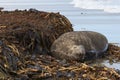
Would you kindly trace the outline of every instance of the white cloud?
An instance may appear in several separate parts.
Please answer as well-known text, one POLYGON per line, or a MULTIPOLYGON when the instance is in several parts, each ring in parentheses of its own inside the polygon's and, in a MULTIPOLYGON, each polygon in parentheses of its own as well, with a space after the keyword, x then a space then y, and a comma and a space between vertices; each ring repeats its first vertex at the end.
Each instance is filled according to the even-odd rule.
POLYGON ((73 4, 75 4, 75 7, 79 7, 85 9, 102 9, 107 12, 116 13, 120 13, 120 0, 73 0, 72 3, 73 4))

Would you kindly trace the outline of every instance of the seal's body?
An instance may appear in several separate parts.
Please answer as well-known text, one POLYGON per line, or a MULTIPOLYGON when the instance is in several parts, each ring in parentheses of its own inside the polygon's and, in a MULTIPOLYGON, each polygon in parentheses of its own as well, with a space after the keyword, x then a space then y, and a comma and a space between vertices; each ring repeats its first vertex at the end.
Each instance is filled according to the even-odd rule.
POLYGON ((91 56, 91 59, 97 57, 106 51, 108 47, 108 42, 105 36, 99 33, 91 31, 75 31, 73 32, 68 32, 62 35, 56 40, 54 42, 51 47, 51 52, 52 56, 53 56, 60 59, 75 60, 82 60, 86 58, 90 58, 91 56))

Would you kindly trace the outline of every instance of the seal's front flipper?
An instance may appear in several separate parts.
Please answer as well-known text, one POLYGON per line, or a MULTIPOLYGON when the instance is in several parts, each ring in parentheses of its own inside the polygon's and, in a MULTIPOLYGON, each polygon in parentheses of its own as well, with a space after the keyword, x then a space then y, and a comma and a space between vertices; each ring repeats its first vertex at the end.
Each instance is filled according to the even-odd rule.
POLYGON ((97 58, 97 53, 94 51, 88 51, 90 52, 86 52, 85 56, 85 60, 93 60, 97 58))

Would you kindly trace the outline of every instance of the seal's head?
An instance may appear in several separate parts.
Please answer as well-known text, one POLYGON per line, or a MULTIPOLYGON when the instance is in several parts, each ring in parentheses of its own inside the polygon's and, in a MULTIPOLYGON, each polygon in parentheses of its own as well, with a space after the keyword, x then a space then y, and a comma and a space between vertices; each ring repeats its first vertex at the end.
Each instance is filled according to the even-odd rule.
POLYGON ((59 48, 60 47, 56 48, 53 48, 52 46, 51 51, 52 56, 54 56, 55 57, 63 60, 64 59, 71 61, 71 60, 74 61, 72 60, 79 61, 83 61, 85 57, 85 49, 83 45, 79 45, 71 44, 73 45, 66 46, 59 48), (62 48, 62 49, 61 50, 61 48, 62 48))
POLYGON ((69 56, 74 60, 83 60, 85 57, 85 49, 83 45, 72 45, 70 48, 70 50, 68 56, 69 56))

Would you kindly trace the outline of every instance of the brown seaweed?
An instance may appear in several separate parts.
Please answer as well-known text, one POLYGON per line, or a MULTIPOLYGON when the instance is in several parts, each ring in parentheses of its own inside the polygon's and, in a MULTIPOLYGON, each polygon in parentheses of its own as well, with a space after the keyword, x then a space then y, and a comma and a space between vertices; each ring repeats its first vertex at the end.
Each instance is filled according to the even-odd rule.
POLYGON ((33 9, 28 10, 30 11, 19 11, 21 10, 14 11, 10 11, 6 13, 5 11, 1 11, 0 14, 0 39, 4 38, 12 43, 16 43, 28 50, 29 50, 30 53, 38 53, 42 54, 45 53, 49 53, 49 51, 50 47, 54 40, 60 36, 62 34, 66 32, 73 31, 72 26, 69 20, 64 16, 59 14, 60 13, 44 12, 33 9))

